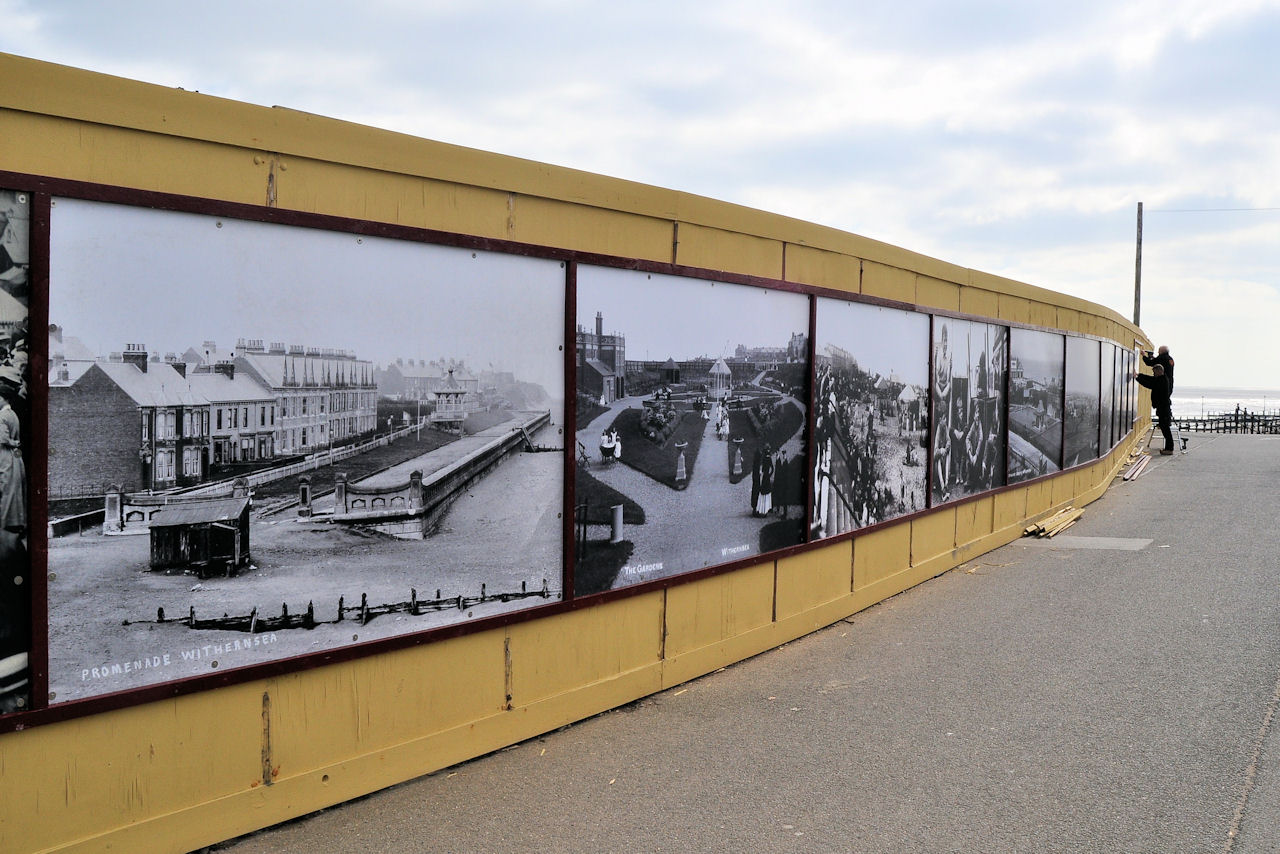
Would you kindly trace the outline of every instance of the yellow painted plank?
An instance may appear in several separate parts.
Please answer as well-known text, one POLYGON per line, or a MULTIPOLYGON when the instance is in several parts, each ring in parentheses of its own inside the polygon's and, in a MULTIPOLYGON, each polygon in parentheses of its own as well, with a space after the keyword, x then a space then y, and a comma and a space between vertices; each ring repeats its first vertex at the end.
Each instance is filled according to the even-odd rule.
POLYGON ((521 195, 514 197, 509 237, 520 242, 660 262, 670 262, 672 257, 674 226, 670 221, 627 213, 521 195))
POLYGON ((911 520, 911 566, 919 566, 943 554, 948 554, 955 548, 956 522, 956 512, 954 507, 944 507, 927 515, 911 520))
POLYGON ((849 540, 824 548, 777 560, 776 617, 781 621, 813 609, 820 605, 850 595, 852 579, 852 554, 849 540))
POLYGON ((448 730, 504 710, 505 631, 494 630, 276 678, 270 685, 273 721, 274 762, 285 775, 329 765, 335 756, 358 755, 390 747, 430 733, 448 730))
POLYGON ((861 260, 855 257, 789 243, 786 248, 786 277, 788 281, 855 293, 859 293, 861 274, 861 260))
POLYGON ((730 231, 681 222, 677 234, 678 241, 676 263, 688 266, 719 270, 774 279, 782 279, 783 244, 778 241, 730 231))
POLYGON ((863 265, 862 274, 862 293, 869 296, 895 300, 910 303, 916 303, 916 274, 911 270, 899 267, 893 267, 867 260, 863 265))
POLYGON ((740 570, 673 587, 667 591, 665 656, 676 657, 751 631, 773 621, 774 563, 770 561, 740 570))
POLYGON ((1025 298, 1002 293, 997 295, 998 299, 998 315, 999 319, 1010 322, 1028 324, 1032 323, 1031 316, 1031 301, 1025 298))
POLYGON ((994 500, 992 496, 959 504, 956 509, 956 541, 958 546, 964 546, 993 532, 993 516, 994 500))
POLYGON ((382 171, 295 157, 277 158, 275 165, 276 204, 280 208, 459 233, 488 238, 509 239, 510 193, 382 171))
POLYGON ((7 852, 36 851, 186 808, 192 804, 263 785, 261 683, 253 683, 105 713, 0 736, 0 791, 5 792, 0 808, 0 849, 7 852))
POLYGON ((960 285, 926 276, 918 276, 916 283, 917 303, 925 307, 951 311, 958 311, 960 306, 960 285))
POLYGON ((911 554, 911 522, 903 522, 863 534, 854 541, 854 591, 859 592, 881 580, 897 573, 910 566, 911 554))
POLYGON ((986 318, 997 318, 999 314, 999 306, 998 295, 993 291, 971 287, 963 287, 960 291, 960 312, 986 318))
POLYGON ((509 628, 509 668, 513 706, 525 706, 584 685, 607 680, 619 674, 657 663, 661 653, 665 596, 659 591, 613 601, 601 605, 515 625, 509 628))

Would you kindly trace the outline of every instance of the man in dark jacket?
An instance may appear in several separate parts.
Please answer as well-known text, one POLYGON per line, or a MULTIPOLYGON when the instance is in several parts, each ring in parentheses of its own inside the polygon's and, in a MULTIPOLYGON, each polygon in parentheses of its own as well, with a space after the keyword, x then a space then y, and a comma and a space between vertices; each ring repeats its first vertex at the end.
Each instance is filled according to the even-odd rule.
POLYGON ((1137 382, 1151 391, 1151 403, 1155 410, 1159 426, 1165 441, 1165 448, 1161 451, 1161 455, 1171 455, 1175 452, 1171 429, 1172 418, 1170 386, 1163 366, 1155 363, 1152 375, 1145 375, 1135 372, 1134 376, 1137 382))
POLYGON ((1149 368, 1158 365, 1163 367, 1169 390, 1170 396, 1174 386, 1174 361, 1169 352, 1167 345, 1161 345, 1155 355, 1150 350, 1143 353, 1143 361, 1149 368))

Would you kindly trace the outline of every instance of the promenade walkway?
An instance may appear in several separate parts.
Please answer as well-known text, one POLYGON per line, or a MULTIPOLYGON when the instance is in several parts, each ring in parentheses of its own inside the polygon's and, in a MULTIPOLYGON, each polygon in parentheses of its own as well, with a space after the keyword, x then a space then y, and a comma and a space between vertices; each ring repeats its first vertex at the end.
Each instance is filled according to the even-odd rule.
POLYGON ((1280 472, 1280 437, 1193 436, 1189 454, 1155 458, 1140 480, 1117 484, 1067 533, 1049 541, 1017 541, 833 626, 706 677, 491 755, 229 844, 219 850, 235 854, 302 851, 495 852, 1267 852, 1280 848, 1280 558, 1276 485, 1280 472))
MULTIPOLYGON (((408 484, 412 471, 422 471, 424 483, 430 483, 434 474, 474 454, 495 443, 523 425, 527 428, 545 412, 512 412, 511 419, 472 434, 466 435, 413 459, 397 464, 368 477, 352 482, 364 488, 392 488, 408 484)), ((333 511, 334 495, 330 492, 315 499, 312 509, 318 512, 333 511)))

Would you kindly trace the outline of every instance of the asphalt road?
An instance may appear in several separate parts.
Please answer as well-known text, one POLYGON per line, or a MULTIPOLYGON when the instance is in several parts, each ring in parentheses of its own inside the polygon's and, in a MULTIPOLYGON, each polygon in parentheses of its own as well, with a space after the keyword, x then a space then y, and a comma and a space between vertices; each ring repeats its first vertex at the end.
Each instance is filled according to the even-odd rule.
POLYGON ((698 680, 491 755, 228 844, 223 852, 684 852, 1280 852, 1280 745, 1274 716, 1280 701, 1280 573, 1276 519, 1280 437, 1192 436, 1190 454, 1156 458, 1138 481, 1117 484, 1067 533, 1051 541, 1013 543, 824 630, 698 680))

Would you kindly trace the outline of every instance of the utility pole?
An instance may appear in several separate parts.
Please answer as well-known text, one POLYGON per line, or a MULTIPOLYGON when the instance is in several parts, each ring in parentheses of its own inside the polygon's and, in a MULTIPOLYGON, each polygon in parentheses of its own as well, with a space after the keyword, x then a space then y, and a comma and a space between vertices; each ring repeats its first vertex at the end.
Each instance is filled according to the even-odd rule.
POLYGON ((1141 280, 1142 266, 1143 209, 1143 202, 1137 202, 1137 232, 1134 299, 1133 324, 1140 327, 1141 280))

